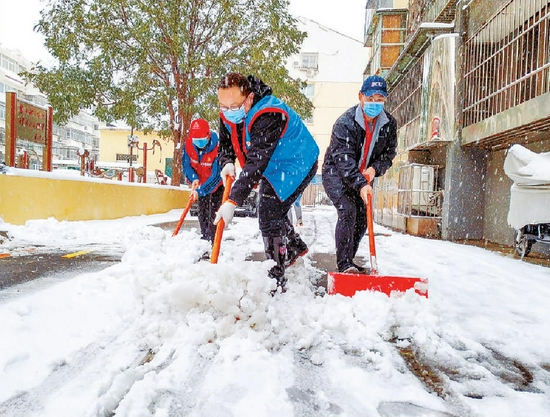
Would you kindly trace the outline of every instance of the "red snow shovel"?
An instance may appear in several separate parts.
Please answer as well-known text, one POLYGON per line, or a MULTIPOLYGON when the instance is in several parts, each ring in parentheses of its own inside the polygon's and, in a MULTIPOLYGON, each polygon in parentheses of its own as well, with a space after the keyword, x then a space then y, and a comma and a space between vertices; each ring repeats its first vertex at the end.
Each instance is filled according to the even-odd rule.
MULTIPOLYGON (((217 264, 219 254, 220 250, 222 237, 225 226, 225 223, 222 217, 218 223, 217 226, 210 259, 212 264, 217 264)), ((227 176, 226 181, 224 193, 222 199, 222 204, 228 200, 230 191, 234 180, 233 176, 227 176)))
POLYGON ((367 208, 367 223, 369 239, 371 274, 357 273, 350 273, 328 272, 328 294, 332 295, 339 294, 352 297, 356 292, 365 290, 382 292, 390 296, 393 291, 404 292, 413 288, 418 295, 428 297, 428 280, 423 278, 378 275, 373 225, 372 204, 372 197, 369 193, 367 208))
POLYGON ((195 199, 192 193, 189 198, 188 202, 180 218, 172 235, 172 237, 176 236, 178 233, 184 221, 184 220, 188 213, 195 199))

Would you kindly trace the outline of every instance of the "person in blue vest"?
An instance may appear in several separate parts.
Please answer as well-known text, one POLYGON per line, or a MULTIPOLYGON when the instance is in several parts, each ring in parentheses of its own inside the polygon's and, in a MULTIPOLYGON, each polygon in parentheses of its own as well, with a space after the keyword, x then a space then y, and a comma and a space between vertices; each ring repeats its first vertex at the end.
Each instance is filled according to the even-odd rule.
POLYGON ((300 196, 317 172, 319 149, 314 139, 297 113, 284 102, 272 94, 272 88, 255 76, 245 76, 239 73, 228 73, 218 83, 218 97, 220 109, 220 163, 222 167, 221 175, 224 182, 227 175, 235 176, 235 163, 237 159, 242 169, 231 190, 228 201, 221 206, 216 216, 215 223, 223 218, 226 225, 230 223, 234 215, 235 207, 243 203, 253 187, 259 183, 259 195, 260 200, 258 214, 259 226, 264 242, 266 257, 275 261, 275 265, 269 270, 269 276, 277 281, 277 285, 282 291, 286 290, 285 269, 308 252, 308 247, 296 232, 287 214, 295 200, 300 196))
POLYGON ((387 96, 386 80, 378 76, 369 76, 364 81, 358 95, 359 103, 348 110, 338 118, 333 127, 329 146, 325 154, 322 170, 322 180, 325 191, 334 204, 338 217, 335 233, 336 253, 338 271, 349 273, 365 272, 365 268, 353 262, 360 242, 367 229, 366 218, 367 195, 372 193, 372 183, 375 177, 382 176, 392 164, 393 159, 396 155, 397 141, 397 124, 395 118, 383 109, 387 96))
POLYGON ((224 190, 220 172, 220 167, 218 155, 219 138, 215 132, 210 130, 209 124, 206 120, 198 118, 192 121, 190 125, 189 133, 186 139, 182 160, 182 165, 187 181, 191 184, 193 196, 198 203, 198 217, 201 233, 201 238, 213 242, 216 229, 214 223, 215 215, 221 204, 224 190))

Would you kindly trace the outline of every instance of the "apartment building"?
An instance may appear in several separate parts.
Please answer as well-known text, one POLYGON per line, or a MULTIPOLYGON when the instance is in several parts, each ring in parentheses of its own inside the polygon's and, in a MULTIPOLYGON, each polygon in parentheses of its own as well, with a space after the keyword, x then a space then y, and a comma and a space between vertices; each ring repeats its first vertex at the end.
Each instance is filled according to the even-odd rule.
POLYGON ((304 93, 312 102, 314 107, 312 118, 304 121, 320 147, 319 168, 322 163, 325 151, 329 144, 332 127, 337 118, 349 108, 358 103, 358 95, 363 79, 363 71, 367 61, 365 49, 362 41, 354 39, 303 17, 298 17, 298 28, 307 34, 298 54, 290 57, 287 62, 287 68, 291 77, 307 82, 304 93))
MULTIPOLYGON (((99 153, 99 121, 89 113, 82 111, 63 126, 53 124, 53 166, 68 164, 79 165, 79 160, 78 154, 84 149, 88 151, 90 160, 97 161, 99 153)), ((0 161, 5 161, 5 142, 6 92, 16 92, 19 99, 23 100, 45 108, 48 104, 47 97, 31 84, 27 84, 19 74, 32 68, 32 62, 28 61, 17 51, 7 49, 0 45, 0 161)), ((39 169, 42 164, 42 145, 21 140, 17 140, 17 152, 26 151, 30 162, 28 166, 32 169, 39 169)))
MULTIPOLYGON (((367 35, 376 33, 376 27, 391 13, 407 17, 400 28, 405 37, 398 55, 393 63, 383 65, 372 59, 366 67, 386 77, 389 87, 387 108, 398 120, 399 150, 391 171, 377 183, 376 221, 414 234, 437 236, 449 240, 474 239, 512 245, 514 232, 507 223, 511 181, 504 173, 503 166, 506 150, 513 144, 519 143, 536 152, 550 151, 549 36, 549 2, 540 0, 506 0, 497 2, 490 0, 410 0, 405 7, 406 11, 388 9, 381 1, 368 1, 374 17, 368 23, 367 35)), ((374 50, 381 50, 385 39, 371 36, 374 50)))

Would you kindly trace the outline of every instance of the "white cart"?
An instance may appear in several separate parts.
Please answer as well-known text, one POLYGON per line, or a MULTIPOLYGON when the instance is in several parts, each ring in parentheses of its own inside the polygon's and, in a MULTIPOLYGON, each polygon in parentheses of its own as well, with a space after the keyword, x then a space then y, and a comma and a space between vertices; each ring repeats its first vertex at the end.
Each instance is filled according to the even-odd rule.
POLYGON ((508 222, 515 230, 515 248, 518 255, 522 257, 528 255, 534 243, 550 244, 550 152, 537 154, 520 145, 514 145, 508 150, 504 164, 504 171, 514 182, 511 188, 510 203, 508 215, 508 222))

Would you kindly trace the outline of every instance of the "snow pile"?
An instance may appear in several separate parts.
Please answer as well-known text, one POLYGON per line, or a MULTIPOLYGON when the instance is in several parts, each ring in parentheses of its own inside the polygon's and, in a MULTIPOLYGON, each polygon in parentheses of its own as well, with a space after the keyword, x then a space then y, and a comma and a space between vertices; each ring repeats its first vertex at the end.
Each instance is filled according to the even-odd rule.
MULTIPOLYGON (((315 296, 315 283, 321 274, 309 256, 288 270, 289 288, 285 294, 268 295, 275 283, 266 276, 272 261, 256 262, 246 261, 247 256, 264 248, 255 219, 237 219, 225 233, 218 265, 198 260, 208 247, 195 230, 181 230, 177 236, 149 224, 166 220, 159 215, 104 222, 77 222, 35 221, 21 227, 2 225, 14 236, 9 245, 34 240, 60 246, 67 242, 71 226, 79 231, 71 242, 94 244, 105 242, 126 247, 121 262, 97 273, 83 275, 0 304, 0 414, 8 416, 179 416, 286 416, 313 415, 386 416, 396 412, 406 415, 441 416, 443 411, 489 416, 541 415, 549 406, 544 376, 536 373, 532 388, 523 392, 512 389, 488 369, 492 350, 533 367, 550 362, 548 351, 550 325, 549 290, 544 281, 548 270, 487 252, 482 249, 402 235, 378 226, 378 260, 383 273, 407 276, 421 276, 430 279, 430 300, 411 292, 391 299, 381 293, 359 292, 355 297, 315 296), (409 370, 397 350, 411 346, 421 351, 430 365, 451 368, 455 379, 446 381, 455 396, 447 402, 427 390, 409 370), (468 398, 473 393, 484 398, 468 398)), ((313 253, 332 253, 335 213, 332 208, 305 209, 302 235, 313 253)), ((368 258, 368 243, 360 247, 360 254, 368 258)), ((177 221, 179 210, 168 216, 177 221)))

